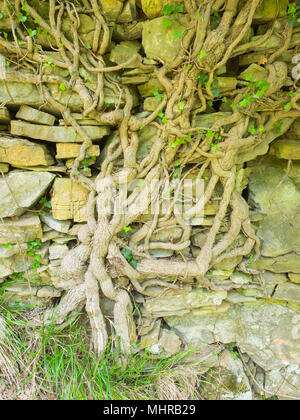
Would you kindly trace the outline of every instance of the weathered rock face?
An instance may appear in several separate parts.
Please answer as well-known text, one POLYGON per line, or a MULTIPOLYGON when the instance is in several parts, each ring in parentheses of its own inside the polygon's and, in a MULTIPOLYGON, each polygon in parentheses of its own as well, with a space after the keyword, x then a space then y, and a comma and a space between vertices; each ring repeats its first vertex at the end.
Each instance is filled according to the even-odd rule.
POLYGON ((250 199, 259 210, 267 216, 264 219, 261 223, 257 232, 262 241, 262 255, 266 257, 274 257, 294 251, 300 251, 300 217, 300 192, 298 178, 300 171, 300 166, 294 161, 293 169, 286 178, 287 165, 286 161, 270 157, 265 159, 265 157, 256 161, 252 168, 252 173, 249 180, 250 195, 250 199))
POLYGON ((165 318, 166 322, 179 333, 182 338, 189 343, 196 345, 200 343, 213 343, 217 341, 225 343, 236 343, 239 348, 250 356, 258 365, 267 370, 279 369, 289 364, 296 365, 300 363, 299 324, 299 314, 289 308, 276 304, 268 303, 263 301, 260 303, 248 303, 241 305, 234 305, 224 313, 217 313, 213 311, 211 313, 197 316, 188 314, 183 317, 169 317, 165 318))
POLYGON ((174 31, 178 31, 175 33, 182 34, 188 27, 188 22, 185 16, 178 15, 176 18, 170 17, 170 21, 172 21, 172 25, 167 28, 164 28, 163 23, 163 18, 154 19, 150 21, 146 21, 143 28, 143 35, 142 40, 144 49, 147 57, 154 59, 158 58, 167 62, 171 62, 175 58, 179 51, 181 46, 181 40, 182 36, 178 37, 174 37, 174 31))
POLYGON ((252 400, 252 390, 248 379, 244 371, 243 363, 236 356, 235 359, 229 350, 224 350, 218 357, 218 367, 210 369, 205 381, 201 387, 201 394, 204 399, 212 400, 252 400))
POLYGON ((145 309, 149 316, 154 317, 170 316, 172 315, 179 314, 183 315, 188 314, 191 310, 204 307, 204 309, 220 305, 227 295, 226 291, 207 292, 203 289, 199 288, 189 292, 170 295, 159 298, 159 297, 152 300, 148 300, 145 304, 145 309))
POLYGON ((42 230, 40 221, 39 217, 28 214, 19 219, 15 221, 6 220, 0 224, 0 244, 3 245, 9 243, 19 243, 19 244, 27 242, 32 241, 37 238, 42 238, 42 230))

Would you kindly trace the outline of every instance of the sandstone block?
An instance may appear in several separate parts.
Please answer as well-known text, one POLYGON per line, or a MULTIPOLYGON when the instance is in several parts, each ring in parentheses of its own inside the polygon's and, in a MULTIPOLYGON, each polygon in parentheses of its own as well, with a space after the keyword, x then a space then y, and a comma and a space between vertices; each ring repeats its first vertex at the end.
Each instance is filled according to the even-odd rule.
POLYGON ((42 165, 52 165, 54 161, 46 146, 32 142, 28 141, 28 140, 10 137, 0 137, 0 162, 7 163, 11 164, 12 166, 21 167, 33 166, 42 165))
POLYGON ((32 241, 37 238, 42 238, 42 230, 40 221, 39 217, 28 214, 24 216, 18 220, 14 221, 7 219, 4 220, 3 223, 0 223, 0 244, 13 243, 20 243, 20 244, 32 241))
POLYGON ((86 220, 86 205, 88 198, 88 190, 78 184, 67 178, 57 178, 54 183, 53 190, 52 200, 51 200, 53 216, 55 219, 62 220, 74 219, 74 221, 78 222, 82 222, 86 220))
MULTIPOLYGON (((16 135, 28 137, 36 139, 48 141, 53 142, 60 142, 64 143, 69 142, 73 143, 76 142, 83 143, 83 139, 77 135, 76 131, 71 127, 49 126, 32 124, 20 121, 13 120, 11 123, 11 133, 16 135)), ((108 135, 110 131, 109 127, 87 126, 83 126, 83 128, 89 137, 93 140, 100 140, 103 136, 108 135)))
MULTIPOLYGON (((80 148, 81 146, 77 144, 67 143, 58 143, 56 146, 56 152, 57 150, 56 158, 59 159, 63 159, 76 158, 80 152, 80 148)), ((99 156, 100 154, 100 149, 98 145, 94 145, 89 148, 88 149, 86 153, 90 155, 91 156, 99 156)))

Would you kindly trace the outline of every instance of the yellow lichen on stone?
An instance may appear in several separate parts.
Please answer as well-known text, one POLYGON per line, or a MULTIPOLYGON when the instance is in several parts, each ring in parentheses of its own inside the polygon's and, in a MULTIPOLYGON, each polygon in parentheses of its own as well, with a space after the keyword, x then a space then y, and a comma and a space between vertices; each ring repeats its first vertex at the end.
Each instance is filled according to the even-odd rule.
MULTIPOLYGON (((80 147, 82 147, 78 144, 70 143, 57 143, 56 146, 56 152, 57 150, 56 158, 59 159, 65 159, 76 158, 78 155, 80 151, 80 147)), ((98 145, 94 145, 90 147, 87 150, 86 154, 90 155, 91 156, 99 156, 100 152, 100 149, 98 145)))
POLYGON ((170 4, 178 4, 182 1, 178 0, 173 0, 175 1, 167 0, 141 0, 142 8, 147 17, 151 18, 151 19, 156 17, 160 15, 162 10, 165 5, 170 4))
POLYGON ((53 193, 51 203, 53 216, 55 219, 62 220, 74 219, 75 222, 84 222, 86 219, 86 205, 88 198, 88 190, 86 189, 80 184, 74 182, 70 179, 66 178, 57 178, 54 183, 53 188, 53 193))

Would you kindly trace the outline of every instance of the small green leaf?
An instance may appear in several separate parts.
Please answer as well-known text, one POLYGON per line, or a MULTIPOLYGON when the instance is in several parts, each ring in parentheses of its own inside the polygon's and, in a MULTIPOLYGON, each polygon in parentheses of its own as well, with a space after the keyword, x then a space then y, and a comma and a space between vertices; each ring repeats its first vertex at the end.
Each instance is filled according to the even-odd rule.
POLYGON ((203 85, 205 84, 208 79, 208 75, 204 73, 199 73, 198 76, 199 82, 203 85))
POLYGON ((27 21, 27 17, 21 13, 19 12, 17 16, 19 21, 22 22, 23 22, 27 21))
POLYGON ((206 52, 203 50, 201 50, 199 56, 198 61, 207 56, 206 52))
POLYGON ((125 259, 129 262, 133 259, 133 255, 131 250, 130 249, 122 248, 121 251, 121 253, 125 259))
POLYGON ((174 30, 173 33, 174 37, 179 39, 183 37, 183 33, 178 30, 174 30))
POLYGON ((179 4, 175 9, 174 12, 174 16, 175 16, 179 13, 183 13, 184 9, 184 5, 183 4, 179 4))
POLYGON ((221 92, 221 89, 217 88, 213 88, 215 89, 212 89, 212 94, 213 92, 214 98, 215 98, 219 97, 221 92))
POLYGON ((130 264, 135 270, 137 267, 137 260, 134 258, 132 258, 131 262, 130 260, 130 264))
POLYGON ((163 18, 162 23, 163 29, 166 29, 172 25, 172 21, 166 18, 163 18))
POLYGON ((166 17, 166 15, 170 15, 175 9, 175 5, 173 4, 169 4, 171 5, 165 5, 162 10, 162 12, 166 17))
POLYGON ((62 83, 59 85, 59 89, 63 91, 67 90, 66 89, 66 86, 62 83))
POLYGON ((30 29, 32 28, 27 28, 28 33, 30 37, 34 37, 37 33, 37 31, 35 30, 30 29))
POLYGON ((3 15, 0 11, 0 19, 4 18, 3 17, 3 15))
POLYGON ((28 4, 26 0, 21 8, 23 11, 28 12, 28 4))
POLYGON ((178 113, 181 114, 181 111, 184 109, 185 105, 183 102, 179 102, 178 105, 178 113))
POLYGON ((11 249, 13 247, 11 243, 7 243, 4 245, 2 245, 2 249, 3 248, 11 249))
POLYGON ((254 125, 253 124, 249 126, 248 132, 253 135, 257 134, 256 133, 256 131, 254 125))
POLYGON ((159 92, 157 88, 156 88, 152 90, 152 92, 155 98, 159 100, 160 102, 164 97, 164 95, 160 93, 159 92))

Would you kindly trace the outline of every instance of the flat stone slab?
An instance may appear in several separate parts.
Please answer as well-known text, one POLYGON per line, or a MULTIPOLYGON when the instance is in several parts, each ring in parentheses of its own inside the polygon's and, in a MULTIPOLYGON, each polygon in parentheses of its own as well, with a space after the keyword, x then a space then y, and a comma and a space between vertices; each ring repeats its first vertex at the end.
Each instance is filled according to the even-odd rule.
MULTIPOLYGON (((57 150, 56 158, 59 159, 64 159, 75 158, 79 155, 80 149, 81 146, 79 144, 67 143, 58 143, 56 146, 56 152, 57 150)), ((100 149, 98 145, 94 145, 90 147, 87 150, 86 154, 90 155, 91 156, 99 156, 100 154, 100 149)))
POLYGON ((47 172, 32 172, 14 171, 7 174, 4 178, 0 178, 0 217, 19 216, 36 203, 45 192, 55 178, 54 174, 47 172))
POLYGON ((11 243, 11 244, 18 243, 20 244, 32 241, 37 238, 42 238, 42 230, 40 220, 38 216, 28 215, 24 215, 24 216, 18 220, 14 221, 8 220, 7 219, 0 223, 0 244, 4 244, 11 243))
POLYGON ((286 282, 288 283, 280 284, 278 285, 273 296, 274 299, 282 300, 286 300, 291 302, 300 303, 300 285, 299 285, 292 283, 286 282))
MULTIPOLYGON (((14 120, 11 123, 11 133, 15 135, 23 136, 45 141, 67 143, 65 142, 75 143, 73 142, 79 143, 84 142, 82 138, 78 136, 74 128, 70 127, 55 126, 51 127, 49 126, 32 124, 20 121, 14 120)), ((99 126, 81 126, 92 140, 99 140, 110 133, 109 127, 99 126)))
POLYGON ((42 221, 48 226, 56 231, 56 232, 67 233, 69 230, 71 223, 70 221, 63 221, 57 220, 50 214, 46 213, 42 213, 40 216, 42 221))
POLYGON ((44 165, 46 166, 51 165, 55 162, 45 145, 37 144, 33 142, 23 139, 8 137, 0 137, 0 162, 4 163, 8 163, 13 166, 22 167, 44 165))
POLYGON ((165 296, 147 300, 144 305, 147 314, 153 317, 168 316, 175 315, 179 312, 183 314, 183 312, 188 313, 193 309, 214 305, 220 305, 227 295, 227 291, 214 291, 208 292, 200 287, 189 292, 174 292, 174 294, 170 294, 165 296))
POLYGON ((55 122, 55 117, 52 115, 42 111, 36 109, 26 105, 22 105, 16 115, 16 119, 17 118, 34 123, 46 125, 53 126, 55 122))
POLYGON ((51 203, 52 207, 52 213, 54 218, 59 220, 63 220, 74 219, 75 222, 82 222, 86 221, 86 206, 89 192, 81 185, 72 181, 71 179, 67 178, 57 178, 54 183, 53 187, 53 191, 51 203))

